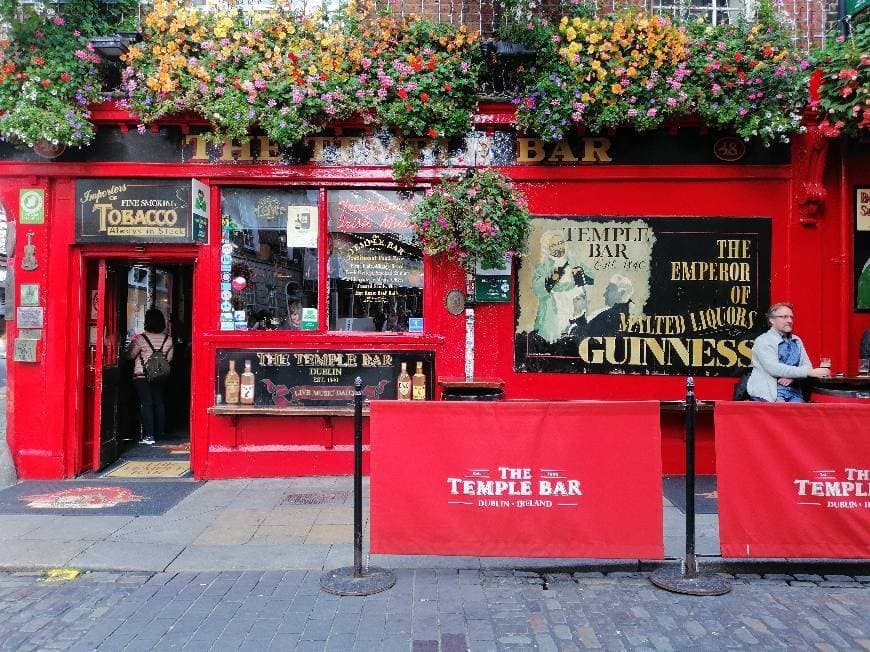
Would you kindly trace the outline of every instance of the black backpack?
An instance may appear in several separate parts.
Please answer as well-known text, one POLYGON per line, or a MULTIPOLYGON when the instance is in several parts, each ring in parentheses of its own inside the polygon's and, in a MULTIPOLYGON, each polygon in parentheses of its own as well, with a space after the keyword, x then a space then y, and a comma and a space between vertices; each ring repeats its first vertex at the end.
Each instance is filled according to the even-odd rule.
POLYGON ((747 390, 748 379, 751 374, 751 370, 742 374, 739 379, 735 384, 733 391, 733 401, 745 401, 752 400, 747 390))
POLYGON ((170 364, 163 351, 163 348, 169 336, 165 335, 159 349, 155 349, 149 338, 143 332, 142 336, 151 348, 152 353, 148 360, 144 362, 144 357, 140 355, 143 360, 143 370, 146 380, 150 383, 162 381, 169 377, 171 370, 170 364))

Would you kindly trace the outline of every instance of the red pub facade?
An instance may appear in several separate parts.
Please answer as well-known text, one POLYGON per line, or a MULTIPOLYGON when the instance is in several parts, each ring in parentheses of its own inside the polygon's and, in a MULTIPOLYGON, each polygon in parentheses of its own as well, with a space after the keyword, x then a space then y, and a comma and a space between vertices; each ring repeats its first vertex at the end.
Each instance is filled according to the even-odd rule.
MULTIPOLYGON (((362 376, 369 399, 395 399, 402 366, 429 400, 441 398, 442 379, 466 374, 466 273, 457 263, 425 256, 411 239, 408 212, 428 185, 468 166, 495 166, 526 194, 533 221, 527 255, 511 265, 507 286, 480 277, 474 316, 474 375, 502 380, 506 399, 674 400, 683 397, 686 375, 694 375, 699 399, 727 399, 748 361, 750 340, 765 328, 764 310, 772 300, 794 303, 797 329, 813 358, 831 357, 834 370, 856 375, 859 342, 870 316, 858 308, 855 284, 870 251, 858 232, 861 207, 870 212, 870 162, 866 143, 824 140, 813 128, 787 145, 765 149, 690 123, 644 136, 630 131, 574 138, 548 146, 515 130, 511 106, 483 105, 476 116, 474 132, 461 144, 419 142, 423 164, 413 186, 397 186, 389 167, 397 144, 390 134, 346 127, 308 139, 298 152, 281 152, 264 137, 215 145, 206 143, 200 123, 178 120, 138 134, 133 117, 106 107, 93 112, 99 131, 94 145, 50 159, 4 147, 0 155, 0 197, 11 231, 7 304, 8 372, 8 443, 21 479, 66 478, 101 469, 139 439, 124 350, 147 308, 158 306, 168 317, 176 347, 169 406, 171 434, 190 440, 192 473, 198 478, 343 474, 352 471, 353 424, 347 407, 354 376, 362 376), (581 261, 584 288, 545 313, 545 301, 533 290, 554 236, 561 237, 564 257, 581 261), (231 405, 225 382, 230 364, 242 375, 248 362, 254 377, 251 404, 231 405), (567 331, 581 317, 585 335, 572 341, 567 331), (629 306, 614 320, 595 319, 620 304, 629 306)), ((682 416, 662 412, 664 473, 682 472, 682 416)), ((714 471, 712 420, 700 416, 699 473, 714 471)))

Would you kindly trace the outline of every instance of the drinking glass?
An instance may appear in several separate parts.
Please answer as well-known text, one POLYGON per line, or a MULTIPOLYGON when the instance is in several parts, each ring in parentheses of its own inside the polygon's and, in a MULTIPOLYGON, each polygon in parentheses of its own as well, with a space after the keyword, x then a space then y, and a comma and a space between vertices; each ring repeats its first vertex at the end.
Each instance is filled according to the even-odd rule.
POLYGON ((820 366, 821 368, 830 369, 831 367, 831 359, 828 357, 822 357, 820 360, 820 366))
POLYGON ((862 358, 859 360, 858 373, 859 376, 866 376, 870 375, 870 358, 862 358))

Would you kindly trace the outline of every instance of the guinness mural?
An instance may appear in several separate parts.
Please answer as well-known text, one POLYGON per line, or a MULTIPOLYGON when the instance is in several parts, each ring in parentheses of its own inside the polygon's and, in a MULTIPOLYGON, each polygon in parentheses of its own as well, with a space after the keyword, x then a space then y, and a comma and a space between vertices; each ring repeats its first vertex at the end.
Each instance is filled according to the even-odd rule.
POLYGON ((529 254, 521 262, 517 278, 515 352, 515 370, 525 372, 611 373, 737 376, 750 366, 752 340, 767 327, 763 316, 769 302, 770 254, 770 218, 539 217, 532 220, 529 254))
MULTIPOLYGON (((194 240, 192 195, 193 187, 191 180, 92 179, 81 179, 76 182, 77 209, 76 214, 76 243, 104 242, 181 243, 190 243, 194 240)), ((204 220, 208 213, 208 198, 202 185, 195 181, 200 187, 197 192, 197 212, 204 220)))

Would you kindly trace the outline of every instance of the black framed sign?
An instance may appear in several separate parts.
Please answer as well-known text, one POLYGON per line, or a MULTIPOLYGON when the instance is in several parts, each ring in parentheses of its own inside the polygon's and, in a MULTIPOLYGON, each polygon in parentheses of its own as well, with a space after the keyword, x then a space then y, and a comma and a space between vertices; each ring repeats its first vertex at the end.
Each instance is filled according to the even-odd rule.
POLYGON ((520 261, 516 288, 515 371, 526 372, 609 373, 735 376, 750 367, 752 340, 767 327, 763 316, 770 299, 770 218, 706 217, 576 217, 537 217, 532 220, 529 254, 520 261))
POLYGON ((870 312, 870 187, 857 187, 855 191, 855 212, 856 216, 854 236, 854 250, 853 254, 855 298, 855 310, 861 312, 870 312))
MULTIPOLYGON (((193 211, 191 198, 196 181, 181 180, 114 179, 81 179, 76 182, 77 211, 76 216, 76 242, 87 243, 125 242, 130 243, 190 243, 194 241, 193 211)), ((199 220, 207 218, 207 192, 201 196, 197 192, 199 220)))
MULTIPOLYGON (((362 377, 364 397, 368 400, 397 399, 397 380, 404 364, 407 373, 413 377, 419 368, 424 377, 426 399, 432 399, 434 395, 434 373, 435 355, 433 351, 411 350, 298 350, 276 349, 217 349, 216 354, 216 381, 215 394, 221 396, 220 403, 237 400, 229 396, 226 387, 227 373, 238 373, 238 383, 243 386, 253 386, 253 405, 286 407, 293 406, 353 406, 355 390, 354 382, 356 377, 362 377), (244 377, 248 368, 251 376, 244 377)), ((239 393, 245 397, 245 390, 239 393)))

